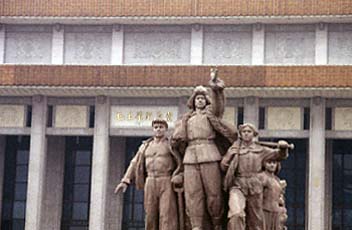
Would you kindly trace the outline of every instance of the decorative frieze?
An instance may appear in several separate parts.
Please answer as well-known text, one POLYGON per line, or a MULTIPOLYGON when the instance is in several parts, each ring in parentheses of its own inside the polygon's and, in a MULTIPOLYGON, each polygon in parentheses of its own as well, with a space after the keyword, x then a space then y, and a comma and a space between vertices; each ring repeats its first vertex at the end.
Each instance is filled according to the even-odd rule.
POLYGON ((124 38, 125 43, 124 50, 124 62, 133 64, 144 63, 142 64, 151 63, 159 64, 160 63, 171 64, 190 63, 191 28, 185 27, 190 30, 185 31, 184 28, 176 27, 172 30, 173 27, 162 27, 152 26, 150 32, 145 28, 137 27, 126 27, 124 38))
POLYGON ((173 127, 174 123, 177 119, 178 115, 178 106, 111 106, 110 126, 113 128, 139 128, 150 127, 152 120, 156 118, 160 118, 164 119, 169 123, 169 127, 173 127))
POLYGON ((96 33, 98 32, 77 33, 65 32, 65 55, 64 62, 67 64, 110 64, 111 54, 111 50, 112 36, 111 32, 109 33, 96 33))
POLYGON ((233 26, 206 26, 204 32, 204 63, 211 64, 251 64, 252 37, 252 32, 250 26, 239 26, 238 28, 233 26))
POLYGON ((268 130, 298 130, 302 129, 302 111, 300 107, 268 107, 267 110, 267 126, 266 126, 268 130))
POLYGON ((315 26, 300 26, 294 25, 290 26, 280 25, 275 25, 266 27, 265 42, 265 63, 270 64, 315 64, 315 26))
POLYGON ((338 25, 334 24, 336 25, 330 25, 329 27, 328 40, 328 63, 331 64, 352 64, 352 24, 338 25))
POLYGON ((0 127, 24 127, 25 125, 25 106, 23 105, 0 105, 0 127))
POLYGON ((336 107, 334 110, 334 130, 339 131, 350 130, 351 132, 352 128, 352 107, 336 107))
POLYGON ((53 126, 56 128, 87 128, 88 126, 88 121, 89 115, 88 110, 88 106, 68 105, 56 105, 54 109, 55 113, 54 114, 54 121, 53 126))
POLYGON ((51 63, 51 54, 52 38, 52 34, 47 32, 8 32, 8 30, 6 34, 5 49, 5 63, 20 63, 43 64, 47 64, 51 63))

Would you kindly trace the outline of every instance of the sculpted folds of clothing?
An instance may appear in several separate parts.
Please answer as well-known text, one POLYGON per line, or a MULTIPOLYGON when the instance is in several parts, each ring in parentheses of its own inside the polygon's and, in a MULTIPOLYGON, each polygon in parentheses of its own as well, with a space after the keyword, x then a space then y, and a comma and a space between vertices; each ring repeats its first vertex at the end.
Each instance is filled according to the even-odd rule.
POLYGON ((279 212, 283 209, 279 206, 280 202, 280 198, 282 194, 282 188, 280 184, 279 178, 278 178, 274 175, 270 175, 265 172, 261 172, 260 177, 263 182, 264 187, 263 198, 263 209, 272 212, 279 212))

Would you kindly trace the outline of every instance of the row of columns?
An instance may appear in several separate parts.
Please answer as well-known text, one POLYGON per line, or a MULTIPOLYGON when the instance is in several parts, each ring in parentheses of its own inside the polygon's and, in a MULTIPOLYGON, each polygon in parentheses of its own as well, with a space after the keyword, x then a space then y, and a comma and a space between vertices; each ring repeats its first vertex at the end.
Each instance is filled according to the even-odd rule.
MULTIPOLYGON (((253 26, 252 37, 252 65, 261 65, 265 64, 264 60, 265 54, 265 26, 261 24, 257 24, 253 26)), ((316 28, 315 51, 315 64, 320 65, 328 64, 328 27, 324 24, 318 24, 316 28)), ((203 26, 197 24, 192 26, 191 39, 191 52, 190 63, 193 65, 198 65, 203 63, 203 26)), ((115 25, 112 31, 111 64, 114 65, 119 65, 123 64, 124 40, 124 29, 122 25, 115 25)), ((61 25, 57 25, 53 27, 52 46, 52 64, 64 64, 64 27, 61 25)), ((4 26, 0 26, 0 63, 4 63, 5 47, 5 39, 6 39, 4 26)))
MULTIPOLYGON (((47 136, 45 132, 46 128, 47 100, 45 96, 33 96, 32 107, 33 107, 30 148, 30 156, 28 172, 27 208, 26 217, 26 230, 41 229, 60 229, 63 187, 65 138, 57 136, 47 136)), ((106 97, 97 97, 95 104, 95 122, 93 146, 90 210, 89 219, 89 230, 121 229, 123 201, 122 196, 117 196, 113 194, 114 187, 124 173, 125 141, 120 137, 109 137, 110 100, 106 97)), ((312 98, 310 106, 311 114, 310 121, 309 160, 308 199, 307 210, 308 216, 306 220, 308 230, 320 230, 326 228, 325 178, 325 98, 312 98)), ((258 126, 259 99, 255 97, 244 98, 244 122, 250 122, 258 126)), ((179 102, 179 110, 183 112, 187 110, 185 103, 186 97, 180 97, 179 102)), ((4 148, 0 148, 0 171, 3 171, 4 163, 4 148)), ((0 144, 4 147, 4 135, 0 139, 0 144)), ((1 208, 2 189, 0 189, 0 206, 1 208)), ((2 186, 3 176, 0 176, 0 183, 2 186)))

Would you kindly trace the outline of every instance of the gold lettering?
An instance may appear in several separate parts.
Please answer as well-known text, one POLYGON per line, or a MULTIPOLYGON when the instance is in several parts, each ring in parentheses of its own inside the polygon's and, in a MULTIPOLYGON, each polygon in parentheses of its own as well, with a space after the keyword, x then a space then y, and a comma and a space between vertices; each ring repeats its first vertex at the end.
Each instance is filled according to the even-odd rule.
POLYGON ((133 120, 132 112, 129 112, 127 116, 127 119, 130 120, 128 121, 133 120))
POLYGON ((121 112, 117 112, 116 117, 117 121, 121 121, 124 120, 124 116, 121 112))
POLYGON ((157 114, 157 118, 162 119, 163 117, 163 116, 162 112, 158 111, 157 114))
POLYGON ((151 121, 152 119, 152 112, 146 112, 146 114, 145 119, 151 121))
POLYGON ((173 120, 173 113, 171 112, 167 112, 166 115, 166 119, 169 123, 170 122, 173 120))
POLYGON ((143 112, 142 111, 138 111, 136 115, 136 120, 137 118, 138 122, 141 122, 143 118, 143 112))

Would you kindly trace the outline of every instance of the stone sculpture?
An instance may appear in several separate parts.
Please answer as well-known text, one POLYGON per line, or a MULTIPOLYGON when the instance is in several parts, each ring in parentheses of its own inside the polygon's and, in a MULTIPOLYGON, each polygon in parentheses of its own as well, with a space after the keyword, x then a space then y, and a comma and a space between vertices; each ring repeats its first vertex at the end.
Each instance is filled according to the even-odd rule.
POLYGON ((230 125, 221 120, 224 112, 224 106, 225 102, 224 91, 225 86, 223 81, 217 77, 217 70, 211 70, 211 79, 209 83, 212 93, 210 97, 205 87, 201 86, 197 86, 189 99, 187 104, 190 109, 190 111, 183 115, 182 119, 176 123, 175 129, 171 141, 173 150, 181 155, 183 160, 184 182, 184 188, 187 214, 190 219, 191 226, 193 230, 198 230, 209 229, 209 225, 205 224, 206 216, 210 216, 212 226, 210 229, 220 230, 222 225, 224 208, 222 190, 222 178, 219 164, 222 158, 222 154, 226 152, 226 150, 237 138, 236 128, 230 125))
POLYGON ((120 183, 116 186, 115 193, 124 192, 131 183, 133 181, 138 189, 144 189, 144 207, 146 215, 145 220, 145 230, 178 230, 178 216, 176 199, 176 195, 173 189, 171 181, 172 174, 175 169, 177 164, 177 160, 170 150, 169 140, 165 135, 168 125, 165 120, 157 119, 152 122, 154 137, 147 140, 139 147, 138 151, 132 160, 125 174, 120 183))
POLYGON ((281 168, 281 164, 279 161, 271 159, 266 159, 263 166, 264 168, 264 172, 260 173, 259 177, 262 182, 264 187, 263 194, 263 208, 265 223, 265 230, 283 230, 284 228, 287 217, 287 211, 285 205, 284 193, 286 186, 286 181, 280 180, 277 175, 281 168))
POLYGON ((258 135, 258 131, 254 125, 247 123, 239 126, 240 139, 231 146, 221 162, 221 167, 226 173, 224 184, 225 189, 229 191, 229 199, 228 203, 229 207, 227 230, 261 230, 265 229, 265 223, 263 209, 263 182, 259 176, 262 171, 263 162, 269 159, 280 161, 288 157, 288 148, 294 148, 285 141, 279 141, 277 144, 273 143, 255 142, 254 140, 258 135), (263 145, 268 145, 275 148, 270 148, 263 145))

